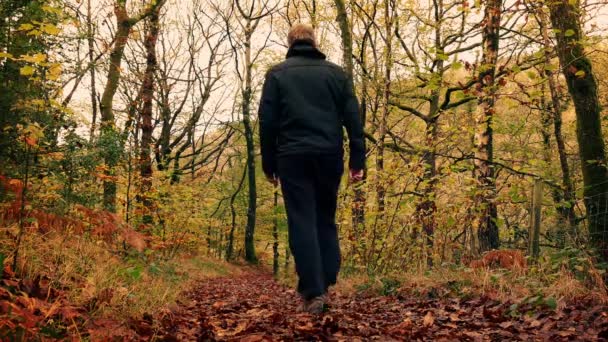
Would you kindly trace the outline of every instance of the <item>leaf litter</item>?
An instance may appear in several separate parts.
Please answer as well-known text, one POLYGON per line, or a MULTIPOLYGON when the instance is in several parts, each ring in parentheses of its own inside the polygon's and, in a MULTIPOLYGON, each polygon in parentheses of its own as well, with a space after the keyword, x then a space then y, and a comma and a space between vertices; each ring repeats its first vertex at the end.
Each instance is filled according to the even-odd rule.
POLYGON ((447 297, 430 299, 418 298, 397 293, 391 296, 380 296, 368 293, 349 295, 332 293, 329 310, 318 317, 297 311, 300 301, 295 291, 277 283, 271 276, 251 271, 237 277, 210 279, 200 283, 173 310, 158 317, 158 329, 153 337, 139 336, 144 340, 148 338, 172 341, 235 341, 248 342, 271 341, 399 341, 431 340, 438 341, 530 341, 600 341, 608 339, 608 307, 585 301, 571 304, 556 310, 523 305, 518 306, 518 313, 513 312, 513 303, 496 301, 488 297, 465 299, 447 297))
POLYGON ((50 326, 59 327, 56 339, 104 341, 108 340, 153 341, 231 341, 250 342, 273 341, 551 341, 608 341, 608 307, 591 300, 583 300, 554 308, 497 301, 486 296, 468 299, 446 296, 435 298, 416 297, 398 291, 387 297, 370 293, 348 294, 332 293, 329 310, 318 317, 297 311, 301 301, 295 291, 276 282, 270 275, 256 271, 247 271, 235 276, 207 279, 199 282, 174 305, 158 312, 123 322, 107 317, 91 318, 86 307, 73 307, 61 292, 50 288, 46 279, 40 278, 30 281, 19 280, 5 273, 0 285, 0 327, 4 337, 11 336, 10 331, 29 331, 31 337, 50 326))

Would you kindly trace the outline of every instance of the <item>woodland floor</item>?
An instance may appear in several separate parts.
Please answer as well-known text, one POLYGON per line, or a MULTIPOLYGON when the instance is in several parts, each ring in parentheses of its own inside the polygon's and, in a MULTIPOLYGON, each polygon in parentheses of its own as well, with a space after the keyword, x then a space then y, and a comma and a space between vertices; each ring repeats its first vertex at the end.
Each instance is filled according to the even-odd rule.
POLYGON ((582 302, 555 309, 519 306, 516 311, 511 303, 502 303, 486 298, 463 299, 453 298, 416 298, 404 295, 382 296, 370 294, 333 294, 330 309, 323 315, 316 317, 296 311, 300 301, 294 291, 274 281, 271 276, 253 271, 236 276, 210 279, 200 282, 174 307, 164 313, 131 322, 129 329, 111 329, 115 336, 128 333, 121 338, 141 340, 190 341, 290 341, 294 340, 315 341, 365 341, 369 340, 388 341, 419 340, 511 341, 516 340, 533 341, 604 340, 608 339, 608 307, 582 302))

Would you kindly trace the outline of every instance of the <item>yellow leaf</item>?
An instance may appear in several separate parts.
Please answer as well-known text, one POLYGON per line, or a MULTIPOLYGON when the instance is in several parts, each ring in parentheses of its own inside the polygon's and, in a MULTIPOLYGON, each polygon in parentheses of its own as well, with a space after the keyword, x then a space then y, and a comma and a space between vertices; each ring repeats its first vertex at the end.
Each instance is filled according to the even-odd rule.
POLYGON ((59 15, 63 14, 62 13, 62 10, 58 8, 46 5, 45 5, 41 7, 43 8, 42 9, 47 12, 52 13, 59 15))
POLYGON ((61 75, 62 67, 61 69, 61 64, 57 63, 54 63, 49 69, 47 77, 51 80, 58 80, 61 75))
POLYGON ((41 63, 45 61, 46 61, 47 56, 44 54, 43 54, 37 53, 39 54, 29 55, 23 55, 21 56, 21 60, 31 63, 41 63))
POLYGON ((62 159, 64 155, 63 154, 62 152, 52 152, 48 154, 48 157, 54 160, 58 160, 62 159))
POLYGON ((61 31, 59 28, 52 24, 43 24, 41 28, 42 31, 50 35, 58 35, 61 31))
POLYGON ((18 30, 22 30, 27 31, 32 30, 34 27, 34 25, 28 23, 26 24, 21 24, 18 29, 18 30))
POLYGON ((13 57, 13 55, 9 53, 6 53, 0 52, 0 58, 8 58, 12 59, 13 57))
POLYGON ((42 128, 37 124, 32 124, 34 125, 30 125, 31 135, 38 140, 44 137, 44 132, 42 128))
POLYGON ((25 66, 20 69, 20 74, 24 76, 30 76, 34 74, 35 70, 36 69, 30 66, 25 66))
POLYGON ((42 99, 35 99, 31 100, 32 105, 37 106, 45 106, 46 104, 46 102, 42 99))
POLYGON ((35 29, 30 31, 26 34, 29 36, 38 36, 42 34, 41 30, 35 29))

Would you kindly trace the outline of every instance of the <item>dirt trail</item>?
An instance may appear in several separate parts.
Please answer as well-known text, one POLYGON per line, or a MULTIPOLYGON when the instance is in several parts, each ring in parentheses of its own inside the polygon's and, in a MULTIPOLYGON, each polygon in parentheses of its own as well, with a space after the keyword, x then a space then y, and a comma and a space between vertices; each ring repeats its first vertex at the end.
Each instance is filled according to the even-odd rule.
POLYGON ((139 333, 142 340, 157 339, 171 341, 241 341, 245 342, 264 341, 366 341, 370 340, 387 341, 420 340, 450 341, 459 340, 477 341, 532 340, 550 341, 573 340, 604 340, 608 335, 608 312, 605 306, 590 307, 584 303, 556 311, 536 308, 531 314, 514 314, 510 303, 501 303, 484 298, 468 300, 448 299, 424 300, 394 296, 387 297, 366 295, 345 296, 338 294, 333 296, 330 311, 318 317, 296 312, 299 301, 295 292, 275 282, 270 276, 257 273, 246 273, 240 276, 211 279, 201 283, 170 313, 166 313, 152 325, 160 326, 153 335, 139 333))

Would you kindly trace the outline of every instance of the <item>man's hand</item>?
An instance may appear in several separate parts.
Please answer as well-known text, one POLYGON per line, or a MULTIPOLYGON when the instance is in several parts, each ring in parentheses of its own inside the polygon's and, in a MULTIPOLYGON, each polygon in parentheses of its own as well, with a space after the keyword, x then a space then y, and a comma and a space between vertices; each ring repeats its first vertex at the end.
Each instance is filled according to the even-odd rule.
POLYGON ((270 174, 266 173, 265 175, 267 180, 274 186, 276 187, 278 184, 279 180, 277 176, 273 174, 270 174))
POLYGON ((359 170, 350 169, 349 172, 349 177, 351 182, 354 183, 362 181, 364 176, 364 171, 363 169, 359 170))

